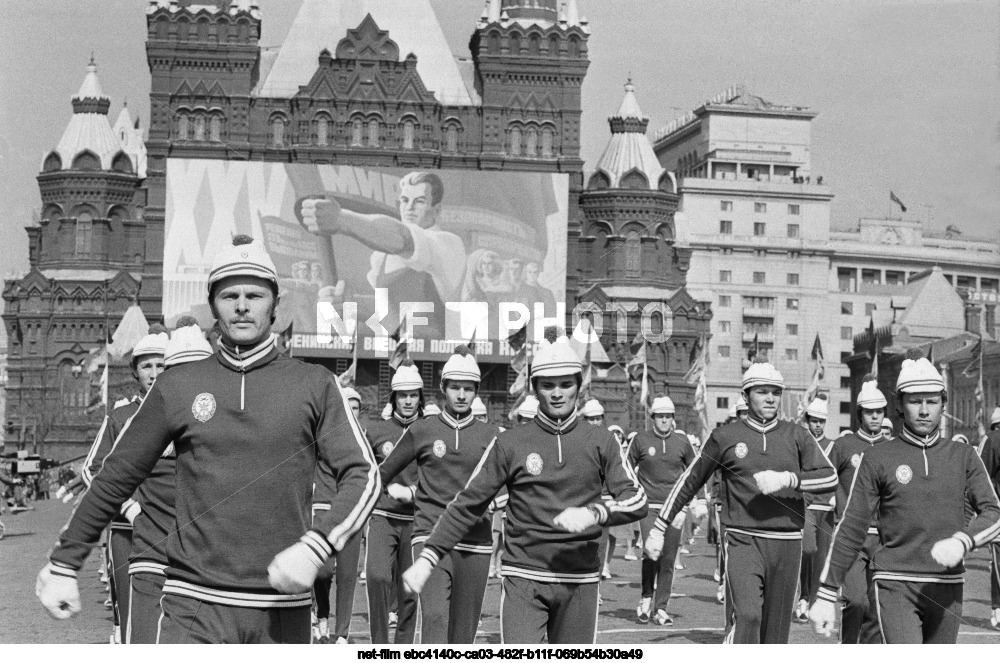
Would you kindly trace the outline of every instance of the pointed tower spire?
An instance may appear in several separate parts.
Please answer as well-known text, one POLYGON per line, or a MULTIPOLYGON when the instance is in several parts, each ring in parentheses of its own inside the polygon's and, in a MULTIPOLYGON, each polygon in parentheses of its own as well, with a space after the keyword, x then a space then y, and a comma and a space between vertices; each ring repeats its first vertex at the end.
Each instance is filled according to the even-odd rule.
POLYGON ((98 113, 107 114, 110 105, 110 101, 101 88, 97 73, 98 68, 92 52, 87 68, 87 72, 77 93, 72 99, 74 113, 98 113))
POLYGON ((630 75, 624 87, 625 93, 617 113, 609 118, 611 138, 597 164, 596 170, 608 176, 610 188, 622 188, 622 180, 635 171, 645 177, 647 189, 656 189, 664 170, 657 159, 651 142, 646 133, 649 119, 643 114, 636 97, 634 84, 630 75))
POLYGON ((89 152, 99 159, 103 170, 110 170, 113 156, 122 150, 122 144, 112 127, 107 116, 111 100, 103 93, 97 73, 97 65, 92 53, 84 79, 77 93, 72 99, 73 115, 56 148, 64 168, 75 162, 76 157, 85 151, 89 152))

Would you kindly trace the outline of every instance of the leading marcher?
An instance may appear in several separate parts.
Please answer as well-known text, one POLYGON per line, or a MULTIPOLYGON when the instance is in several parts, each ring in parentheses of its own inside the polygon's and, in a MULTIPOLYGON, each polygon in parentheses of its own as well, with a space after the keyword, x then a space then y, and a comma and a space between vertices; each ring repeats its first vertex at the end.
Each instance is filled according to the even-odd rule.
POLYGON ((962 609, 964 562, 966 553, 993 540, 1000 531, 1000 505, 987 472, 973 447, 942 439, 939 427, 946 399, 946 385, 935 367, 917 351, 908 351, 896 384, 896 397, 903 424, 898 437, 867 450, 861 458, 840 523, 837 528, 817 599, 809 613, 816 632, 830 637, 834 628, 837 594, 864 544, 870 522, 878 516, 880 543, 872 559, 874 584, 883 643, 956 643, 962 609), (966 503, 978 514, 971 524, 966 525, 966 503))
POLYGON ((233 245, 216 255, 208 280, 209 302, 223 335, 214 359, 177 366, 160 377, 119 437, 120 452, 110 456, 79 505, 38 578, 35 594, 55 618, 68 618, 81 610, 76 574, 107 523, 152 470, 172 441, 177 453, 176 534, 167 541, 168 565, 157 642, 240 643, 246 642, 309 643, 311 587, 323 562, 364 524, 381 491, 377 468, 366 438, 349 408, 335 376, 324 369, 279 355, 271 329, 277 304, 276 267, 259 242, 237 235, 233 245), (325 516, 310 530, 311 491, 317 463, 324 463, 336 474, 340 490, 325 516))

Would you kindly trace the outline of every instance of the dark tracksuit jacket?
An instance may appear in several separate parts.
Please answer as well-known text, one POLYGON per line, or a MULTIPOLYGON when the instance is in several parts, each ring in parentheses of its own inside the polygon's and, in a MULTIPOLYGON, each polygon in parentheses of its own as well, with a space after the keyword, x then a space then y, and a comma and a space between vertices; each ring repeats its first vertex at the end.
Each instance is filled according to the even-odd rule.
MULTIPOLYGON (((1000 493, 1000 429, 990 431, 981 450, 981 458, 995 489, 1000 493)), ((1000 608, 1000 546, 995 544, 990 547, 991 557, 991 609, 1000 608)))
POLYGON ((316 525, 333 548, 339 549, 364 523, 381 492, 377 470, 371 451, 333 375, 326 370, 278 354, 273 338, 243 353, 220 346, 214 358, 174 367, 161 376, 120 436, 118 453, 110 455, 62 534, 49 559, 71 576, 80 568, 101 530, 150 473, 173 440, 177 454, 176 535, 167 539, 168 570, 164 592, 210 603, 253 608, 294 608, 310 606, 311 594, 278 594, 268 583, 267 568, 275 555, 293 544, 310 529, 312 486, 317 461, 330 466, 337 476, 340 490, 330 510, 316 525))
MULTIPOLYGON (((115 447, 116 441, 120 432, 128 421, 137 411, 143 399, 136 395, 131 401, 115 407, 105 418, 94 442, 89 451, 82 468, 81 477, 88 488, 101 470, 107 457, 115 447)), ((131 531, 134 527, 124 516, 124 511, 134 502, 130 498, 122 507, 111 523, 111 528, 131 531)))
POLYGON ((831 493, 837 485, 836 473, 811 434, 801 426, 776 419, 764 424, 749 418, 714 430, 697 458, 674 487, 654 526, 665 532, 674 518, 716 470, 721 470, 721 523, 725 530, 727 610, 732 606, 733 624, 726 641, 745 643, 787 643, 801 558, 801 542, 805 508, 804 493, 831 493), (793 472, 793 486, 765 496, 758 488, 753 474, 765 470, 793 472), (762 595, 760 587, 766 583, 768 588, 762 595))

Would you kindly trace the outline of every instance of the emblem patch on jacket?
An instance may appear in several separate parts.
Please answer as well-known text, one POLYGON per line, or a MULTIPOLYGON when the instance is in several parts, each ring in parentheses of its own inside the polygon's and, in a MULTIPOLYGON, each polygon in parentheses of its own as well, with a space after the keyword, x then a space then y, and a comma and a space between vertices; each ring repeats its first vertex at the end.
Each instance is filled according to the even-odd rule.
POLYGON ((198 395, 194 400, 192 407, 192 413, 197 420, 204 423, 211 419, 216 410, 216 402, 213 395, 206 392, 198 395))
POLYGON ((534 476, 538 476, 541 472, 543 468, 543 459, 536 453, 530 453, 526 460, 526 469, 528 473, 534 476))
POLYGON ((394 447, 392 442, 388 441, 383 443, 381 449, 383 456, 388 456, 392 451, 394 447))
POLYGON ((736 446, 734 451, 736 456, 741 459, 746 457, 748 453, 748 448, 745 443, 740 442, 736 446))
POLYGON ((854 468, 856 468, 860 465, 861 459, 861 455, 859 454, 853 454, 850 460, 851 464, 854 468))
POLYGON ((655 456, 656 452, 656 451, 655 447, 650 446, 648 450, 648 455, 651 456, 655 456))
POLYGON ((912 477, 912 471, 909 466, 904 464, 898 467, 895 474, 896 478, 901 484, 906 485, 911 481, 912 477))
POLYGON ((444 457, 447 451, 447 448, 443 440, 439 439, 433 443, 432 450, 435 456, 439 458, 444 457))

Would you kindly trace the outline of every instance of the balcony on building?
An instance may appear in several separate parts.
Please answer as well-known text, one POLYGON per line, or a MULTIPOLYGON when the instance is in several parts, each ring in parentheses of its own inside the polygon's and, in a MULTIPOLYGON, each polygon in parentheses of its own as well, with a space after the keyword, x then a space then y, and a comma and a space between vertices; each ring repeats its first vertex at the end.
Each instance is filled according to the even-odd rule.
POLYGON ((745 330, 742 333, 742 341, 745 343, 753 343, 755 339, 760 344, 773 344, 775 341, 775 335, 774 331, 767 331, 745 330))

